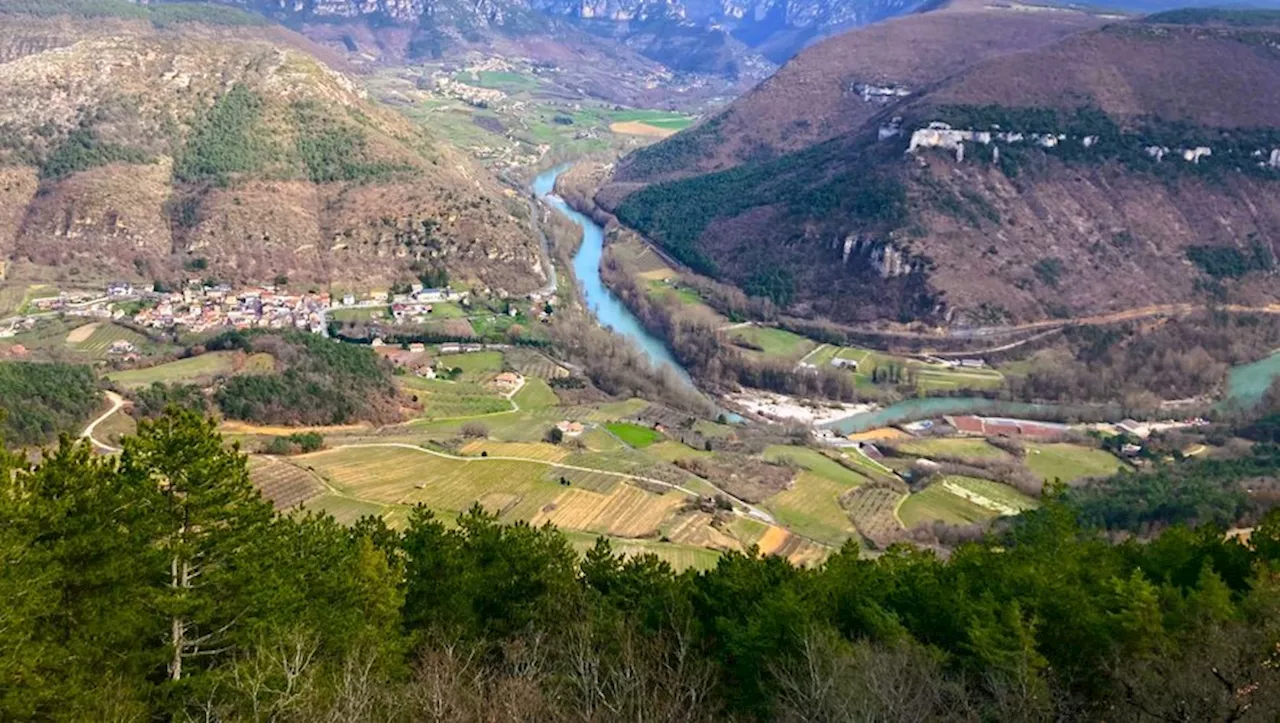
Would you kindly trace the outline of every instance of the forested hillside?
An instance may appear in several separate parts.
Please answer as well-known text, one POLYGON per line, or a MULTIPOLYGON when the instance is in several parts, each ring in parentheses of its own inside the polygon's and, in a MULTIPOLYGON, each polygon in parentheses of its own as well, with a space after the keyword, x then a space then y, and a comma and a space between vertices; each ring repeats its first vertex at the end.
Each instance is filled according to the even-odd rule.
POLYGON ((205 347, 211 351, 236 350, 251 354, 271 355, 275 369, 267 373, 231 376, 220 385, 214 395, 218 408, 229 418, 262 424, 293 425, 321 425, 344 424, 359 421, 387 422, 399 420, 397 392, 391 381, 391 367, 367 346, 340 343, 315 335, 300 332, 283 335, 233 331, 214 338, 205 347))
POLYGON ((0 443, 15 445, 34 445, 50 442, 61 432, 76 432, 103 400, 89 366, 54 363, 0 362, 0 443))
MULTIPOLYGON (((313 515, 278 516, 249 483, 245 458, 223 444, 210 422, 186 411, 140 423, 119 457, 92 457, 86 446, 65 445, 34 469, 12 455, 0 462, 0 718, 11 720, 121 720, 138 719, 410 721, 985 720, 1273 720, 1280 709, 1280 670, 1273 659, 1280 626, 1280 516, 1267 516, 1244 544, 1218 527, 1172 527, 1151 542, 1106 543, 1068 498, 1024 515, 985 541, 960 546, 947 558, 903 547, 869 560, 852 544, 818 569, 798 569, 781 559, 729 553, 711 571, 676 573, 653 557, 619 559, 603 542, 581 559, 552 527, 501 526, 478 509, 453 523, 416 509, 402 531, 369 518, 350 528, 313 515)), ((1245 474, 1276 478, 1276 450, 1259 447, 1245 474)), ((1199 467, 1180 475, 1184 489, 1201 485, 1199 467)))

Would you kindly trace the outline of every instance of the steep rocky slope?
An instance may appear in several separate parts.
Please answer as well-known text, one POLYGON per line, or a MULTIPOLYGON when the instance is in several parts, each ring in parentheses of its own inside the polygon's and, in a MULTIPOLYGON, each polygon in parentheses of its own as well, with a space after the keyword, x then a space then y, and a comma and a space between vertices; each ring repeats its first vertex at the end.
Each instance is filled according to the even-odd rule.
POLYGON ((6 62, 0 63, 0 239, 2 258, 52 267, 62 279, 88 281, 109 277, 170 280, 193 275, 237 282, 269 281, 280 274, 300 283, 353 282, 368 286, 407 280, 430 269, 445 268, 453 278, 512 292, 528 291, 543 283, 536 243, 523 203, 473 164, 397 114, 369 103, 351 81, 304 51, 310 42, 279 29, 233 29, 186 23, 161 27, 145 22, 79 20, 8 15, 0 36, 6 62))
MULTIPOLYGON (((1280 30, 1266 14, 1230 23, 1213 14, 1182 14, 1138 22, 1117 22, 1025 50, 987 58, 917 87, 859 65, 852 76, 911 92, 887 99, 846 125, 836 103, 824 102, 831 80, 808 96, 798 83, 765 87, 721 117, 624 160, 615 176, 624 182, 600 192, 598 199, 695 268, 771 296, 795 310, 848 321, 919 318, 977 324, 1009 323, 1192 300, 1273 303, 1280 295, 1275 272, 1280 240, 1280 30), (785 129, 806 120, 811 105, 821 128, 796 138, 785 129), (691 170, 727 168, 690 176, 691 170)), ((830 52, 831 41, 804 54, 791 64, 809 68, 810 54, 830 52)), ((853 48, 861 35, 885 32, 872 28, 837 39, 853 48)), ((1044 40, 1053 31, 1032 31, 1026 36, 1044 40)), ((865 103, 862 92, 844 103, 865 103)))
POLYGON ((619 180, 644 182, 711 171, 796 150, 854 131, 905 93, 919 91, 986 58, 1046 45, 1075 32, 1099 26, 1104 20, 1083 12, 1043 9, 1035 11, 989 6, 976 2, 958 2, 944 9, 890 20, 827 40, 805 51, 704 126, 626 158, 617 176, 619 180))
POLYGON ((400 45, 409 57, 429 57, 468 47, 487 37, 545 36, 578 43, 590 43, 575 33, 608 38, 678 71, 736 76, 761 56, 780 63, 813 41, 843 30, 928 7, 928 0, 731 0, 715 3, 668 0, 486 0, 479 2, 448 0, 218 0, 256 11, 326 37, 334 37, 333 25, 351 28, 340 35, 350 48, 362 37, 379 45, 400 45), (377 29, 372 37, 363 31, 377 29))

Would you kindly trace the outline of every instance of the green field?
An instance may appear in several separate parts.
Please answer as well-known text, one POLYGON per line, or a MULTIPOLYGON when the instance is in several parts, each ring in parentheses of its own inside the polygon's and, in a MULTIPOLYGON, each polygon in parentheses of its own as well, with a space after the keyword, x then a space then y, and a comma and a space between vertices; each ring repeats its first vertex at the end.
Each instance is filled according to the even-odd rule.
POLYGON ((650 280, 649 285, 649 294, 654 297, 675 299, 682 304, 689 305, 705 306, 701 297, 694 289, 683 286, 675 286, 663 280, 650 280))
POLYGON ((1060 480, 1064 482, 1068 482, 1087 477, 1110 476, 1126 466, 1121 460, 1105 451, 1071 444, 1061 443, 1057 444, 1027 444, 1025 463, 1032 472, 1046 481, 1060 480))
POLYGON ((382 517, 388 509, 388 505, 381 504, 359 500, 333 494, 326 494, 310 500, 304 503, 304 510, 313 510, 327 513, 333 516, 337 522, 346 525, 352 524, 366 516, 382 517))
POLYGON ((536 79, 515 72, 503 71, 484 71, 472 72, 460 71, 452 77, 455 81, 479 87, 493 89, 513 93, 537 90, 540 86, 540 82, 536 79))
POLYGON ((789 460, 801 467, 847 487, 860 485, 867 481, 863 476, 812 448, 796 446, 772 445, 763 450, 764 459, 775 462, 789 460))
POLYGON ((535 377, 525 377, 524 383, 520 390, 514 395, 513 399, 521 409, 543 409, 557 406, 559 401, 551 387, 543 379, 535 377))
POLYGON ((917 387, 925 391, 953 391, 959 389, 999 389, 1004 383, 1004 375, 995 369, 961 369, 925 363, 917 359, 897 356, 865 348, 824 346, 804 360, 820 367, 829 366, 834 358, 858 361, 858 368, 853 372, 857 385, 871 386, 873 372, 878 368, 901 367, 909 371, 914 378, 917 387))
MULTIPOLYGON (((671 565, 676 570, 692 569, 697 570, 706 570, 716 566, 721 556, 716 550, 665 542, 644 540, 632 540, 607 537, 614 553, 630 556, 652 554, 671 565)), ((582 532, 562 531, 566 538, 577 552, 584 554, 593 547, 600 536, 582 532)))
POLYGON ((676 113, 658 110, 632 109, 621 111, 613 111, 608 114, 612 122, 639 122, 659 128, 676 131, 689 127, 694 122, 694 118, 676 113))
POLYGON ((387 319, 391 316, 389 307, 373 307, 371 308, 350 308, 336 309, 329 312, 329 318, 338 322, 365 322, 376 319, 387 319))
POLYGON ((223 352, 211 352, 143 369, 108 373, 107 379, 126 388, 133 388, 150 385, 155 382, 170 383, 180 382, 189 383, 200 383, 210 381, 218 376, 229 374, 234 371, 237 352, 227 351, 223 352))
POLYGON ((898 449, 911 454, 927 457, 947 457, 979 460, 983 461, 1012 459, 1010 454, 988 443, 985 439, 955 437, 951 438, 927 438, 911 440, 898 445, 898 449))
POLYGON ((657 442, 663 438, 662 434, 648 427, 635 424, 614 422, 604 425, 607 429, 625 443, 634 448, 644 448, 657 442))
POLYGON ((413 395, 422 406, 422 418, 434 420, 478 417, 512 411, 511 401, 480 384, 467 382, 455 382, 437 379, 433 380, 412 376, 399 377, 401 385, 407 392, 413 395))
POLYGON ((837 547, 856 535, 856 530, 848 514, 841 506, 839 500, 844 493, 858 485, 842 484, 826 477, 809 471, 803 471, 796 477, 792 488, 776 494, 761 503, 780 523, 800 534, 837 547))
POLYGON ((105 358, 111 344, 117 341, 129 341, 141 352, 151 345, 149 339, 136 331, 108 322, 103 322, 96 328, 88 339, 73 346, 78 351, 87 353, 97 358, 105 358))
POLYGON ((1008 485, 986 479, 960 476, 950 476, 943 480, 996 503, 1020 511, 1038 508, 1040 503, 1034 499, 1008 485))
POLYGON ((789 461, 804 469, 797 477, 792 488, 770 497, 763 505, 783 524, 801 534, 829 545, 837 546, 857 534, 848 514, 840 505, 840 497, 848 491, 865 483, 866 478, 821 454, 816 450, 804 447, 775 445, 764 449, 764 458, 776 462, 789 461))
POLYGON ((730 339, 741 339, 755 346, 762 348, 765 356, 797 361, 818 345, 805 337, 784 330, 768 327, 749 326, 729 331, 730 339))
POLYGON ((444 355, 438 358, 445 365, 451 368, 460 368, 464 373, 463 379, 469 381, 480 378, 487 374, 500 372, 503 367, 503 357, 501 352, 495 351, 483 351, 457 354, 444 355))
POLYGON ((898 514, 906 528, 914 528, 917 524, 939 521, 951 524, 966 524, 985 521, 997 517, 998 513, 980 506, 949 492, 938 482, 919 492, 909 495, 899 508, 898 514))

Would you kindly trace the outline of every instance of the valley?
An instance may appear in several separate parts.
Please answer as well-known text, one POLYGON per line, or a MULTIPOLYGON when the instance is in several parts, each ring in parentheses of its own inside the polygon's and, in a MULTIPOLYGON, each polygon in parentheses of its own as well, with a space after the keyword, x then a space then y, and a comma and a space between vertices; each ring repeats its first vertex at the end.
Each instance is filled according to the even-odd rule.
MULTIPOLYGON (((857 54, 840 58, 843 38, 816 45, 723 111, 730 86, 635 60, 606 93, 589 77, 619 66, 548 61, 524 41, 494 40, 496 51, 409 57, 380 31, 343 38, 312 24, 231 41, 220 27, 265 28, 257 15, 199 16, 199 22, 122 15, 109 42, 77 20, 28 19, 0 76, 24 94, 11 99, 11 138, 49 126, 52 139, 8 147, 9 194, 28 207, 9 224, 0 355, 24 363, 89 364, 115 397, 81 432, 106 451, 168 403, 199 404, 252 454, 256 482, 283 510, 303 505, 350 523, 369 513, 398 528, 419 503, 449 520, 477 504, 504 522, 555 523, 584 551, 596 534, 679 565, 709 566, 724 552, 758 548, 812 566, 848 542, 875 554, 896 540, 948 547, 959 529, 1035 508, 1044 481, 1078 482, 1205 446, 1206 430, 1247 418, 1268 384, 1234 378, 1280 345, 1279 310, 1247 256, 1201 253, 1200 268, 1231 289, 1209 311, 1201 301, 1068 307, 1045 318, 950 291, 944 306, 934 285, 974 269, 892 231, 899 198, 891 174, 841 181, 840 153, 877 169, 902 154, 930 199, 911 189, 905 205, 960 214, 975 196, 948 212, 941 188, 968 173, 1006 174, 1026 153, 1111 142, 1120 130, 1046 135, 1089 117, 993 111, 990 100, 955 95, 969 69, 1006 54, 1049 54, 1080 37, 1123 38, 1106 17, 1069 9, 1040 14, 962 4, 869 27, 857 54), (848 277, 804 277, 793 265, 807 253, 793 238, 776 259, 750 234, 775 231, 779 205, 867 216, 871 225, 826 251, 863 270, 848 277), (98 99, 98 110, 69 112, 68 99, 40 98, 31 78, 77 66, 96 53, 121 79, 111 88, 86 84, 72 97, 98 99), (748 224, 729 232, 745 277, 718 261, 725 248, 704 245, 728 204, 748 224), (937 40, 923 55, 881 57, 872 52, 919 33, 937 40), (1114 427, 1124 419, 1152 420, 1161 432, 1159 445, 1114 427), (329 338, 351 348, 346 362, 326 358, 310 340, 329 338), (232 78, 179 69, 210 64, 253 68, 232 78), (990 34, 991 43, 958 42, 954 26, 990 34), (793 94, 808 84, 835 90, 817 103, 793 94), (154 66, 110 65, 143 49, 154 66), (305 401, 321 387, 333 390, 324 404, 305 401), (142 92, 158 78, 172 83, 151 95, 142 92), (66 44, 68 26, 91 39, 66 44), (769 115, 799 112, 806 124, 769 115)), ((1032 267, 1060 301, 1073 267, 1059 257, 1032 267)), ((1222 148, 1169 164, 1238 163, 1222 148)), ((973 227, 990 236, 985 212, 974 211, 973 227)))
MULTIPOLYGON (((1275 232, 1280 163, 1280 12, 1223 7, 1130 15, 1093 7, 956 0, 780 0, 722 3, 529 0, 0 0, 0 600, 0 720, 676 723, 843 721, 1270 721, 1280 717, 1280 303, 1275 232)), ((1141 12, 1167 0, 1129 0, 1141 12)))

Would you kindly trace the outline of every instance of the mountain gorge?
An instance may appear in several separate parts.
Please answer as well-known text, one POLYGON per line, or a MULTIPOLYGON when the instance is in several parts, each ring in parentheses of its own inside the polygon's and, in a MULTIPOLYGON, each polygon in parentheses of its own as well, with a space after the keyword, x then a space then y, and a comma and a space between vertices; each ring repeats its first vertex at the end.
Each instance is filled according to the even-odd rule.
POLYGON ((697 270, 735 282, 750 292, 767 293, 796 312, 849 321, 926 319, 966 324, 1004 324, 1209 299, 1245 305, 1275 303, 1274 271, 1280 222, 1275 149, 1280 146, 1278 30, 1271 15, 1184 11, 1140 21, 1114 21, 1066 11, 957 7, 889 22, 831 39, 801 54, 771 80, 699 126, 624 158, 596 200, 697 270), (867 52, 896 36, 891 46, 928 49, 899 55, 867 52), (952 42, 911 42, 940 36, 952 42))
POLYGON ((327 52, 297 34, 248 22, 231 26, 214 22, 157 23, 154 17, 40 17, 7 9, 0 38, 0 201, 0 256, 51 270, 57 278, 86 281, 104 277, 171 280, 190 275, 242 283, 284 277, 300 283, 386 284, 442 269, 454 278, 509 292, 525 292, 543 283, 537 244, 524 204, 477 166, 400 115, 368 102, 359 87, 316 57, 327 52))
POLYGON ((334 26, 351 28, 335 35, 349 50, 364 51, 360 38, 373 28, 372 43, 408 58, 434 57, 483 44, 485 39, 542 36, 571 44, 593 44, 592 38, 603 38, 662 63, 675 71, 731 76, 758 74, 787 59, 814 40, 840 31, 920 9, 929 4, 923 0, 734 0, 718 3, 658 0, 344 0, 220 0, 290 24, 304 32, 332 38, 334 26))

